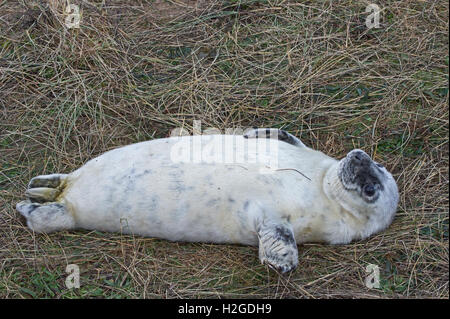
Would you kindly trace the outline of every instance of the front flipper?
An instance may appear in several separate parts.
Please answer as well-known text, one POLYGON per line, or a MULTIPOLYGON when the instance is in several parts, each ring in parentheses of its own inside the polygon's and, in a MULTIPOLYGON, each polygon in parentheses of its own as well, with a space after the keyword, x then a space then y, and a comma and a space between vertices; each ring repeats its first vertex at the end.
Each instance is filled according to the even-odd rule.
POLYGON ((290 271, 296 268, 298 261, 298 251, 291 223, 285 221, 279 220, 266 219, 261 222, 257 229, 259 241, 259 257, 262 264, 266 263, 271 267, 276 269, 283 273, 290 271))
POLYGON ((256 128, 258 129, 253 129, 244 134, 244 138, 264 138, 277 139, 296 146, 302 147, 306 147, 299 139, 286 131, 274 128, 256 128))

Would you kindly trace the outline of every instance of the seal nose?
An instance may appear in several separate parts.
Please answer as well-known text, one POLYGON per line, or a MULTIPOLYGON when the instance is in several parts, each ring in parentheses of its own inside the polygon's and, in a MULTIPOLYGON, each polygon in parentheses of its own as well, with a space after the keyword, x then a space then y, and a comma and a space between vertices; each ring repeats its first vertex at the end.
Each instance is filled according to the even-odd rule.
POLYGON ((364 151, 360 150, 352 150, 348 155, 348 156, 352 163, 358 165, 362 165, 367 164, 371 160, 370 158, 364 151))

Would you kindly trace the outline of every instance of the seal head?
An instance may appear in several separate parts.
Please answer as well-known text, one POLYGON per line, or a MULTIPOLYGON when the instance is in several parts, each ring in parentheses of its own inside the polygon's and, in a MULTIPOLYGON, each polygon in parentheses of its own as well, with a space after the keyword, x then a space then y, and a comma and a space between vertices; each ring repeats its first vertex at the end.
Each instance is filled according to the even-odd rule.
POLYGON ((392 221, 396 211, 399 197, 397 185, 394 179, 384 166, 371 159, 370 156, 360 149, 355 149, 350 152, 342 159, 327 173, 325 187, 325 191, 329 198, 335 200, 348 212, 359 220, 364 226, 356 237, 362 239, 367 237, 386 228, 392 221))
POLYGON ((376 201, 384 190, 384 184, 389 181, 391 176, 387 176, 386 171, 382 165, 372 160, 363 150, 355 149, 347 154, 347 156, 340 161, 339 177, 345 189, 350 191, 354 190, 360 195, 362 199, 368 203, 372 203, 376 201))

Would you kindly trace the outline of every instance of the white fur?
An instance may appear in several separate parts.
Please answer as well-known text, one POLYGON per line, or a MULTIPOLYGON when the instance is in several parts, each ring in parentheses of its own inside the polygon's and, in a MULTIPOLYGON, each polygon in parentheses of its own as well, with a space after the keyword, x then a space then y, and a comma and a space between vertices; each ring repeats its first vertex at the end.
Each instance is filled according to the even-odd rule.
MULTIPOLYGON (((218 136, 190 136, 152 140, 115 149, 89 161, 79 169, 64 177, 63 184, 59 187, 62 191, 55 200, 66 207, 70 216, 60 222, 66 228, 81 228, 124 233, 163 238, 167 240, 223 243, 260 244, 261 261, 265 260, 264 254, 274 249, 274 244, 264 239, 273 229, 265 233, 263 225, 285 224, 287 232, 293 232, 296 243, 307 242, 347 243, 355 239, 365 238, 389 225, 395 212, 398 196, 396 186, 390 174, 385 170, 386 176, 382 179, 386 190, 374 204, 367 204, 356 193, 344 189, 338 177, 339 161, 307 147, 299 147, 276 140, 271 141, 278 151, 277 166, 267 170, 270 164, 248 163, 252 155, 262 155, 255 150, 268 141, 262 139, 245 139, 241 136, 218 136), (174 163, 174 153, 181 144, 192 142, 197 145, 208 146, 203 154, 205 161, 174 163), (211 158, 220 159, 223 152, 223 139, 235 139, 232 148, 237 157, 245 158, 243 162, 211 163, 211 158)), ((297 263, 297 253, 290 256, 289 264, 294 267, 297 263)), ((291 247, 276 246, 278 250, 290 251, 291 247)), ((33 226, 38 220, 29 219, 29 227, 33 226)), ((193 148, 197 161, 202 156, 193 148)), ((279 264, 280 269, 290 269, 279 264)))
MULTIPOLYGON (((365 237, 387 225, 373 225, 356 215, 355 211, 371 209, 363 201, 341 187, 337 175, 338 161, 310 148, 299 148, 276 140, 279 153, 279 170, 269 174, 261 174, 259 163, 218 164, 196 163, 173 163, 170 157, 171 147, 182 139, 190 139, 209 142, 206 136, 187 137, 160 139, 131 145, 110 151, 90 161, 68 176, 66 189, 60 199, 72 212, 76 221, 76 227, 109 231, 119 231, 174 240, 253 244, 257 243, 253 216, 240 217, 237 211, 241 210, 246 201, 258 200, 262 205, 284 216, 289 216, 298 242, 317 241, 346 243, 354 238, 365 237), (342 217, 345 223, 336 230, 336 224, 342 217), (150 172, 137 179, 146 169, 150 172), (300 172, 307 176, 310 180, 298 173, 300 172)), ((387 215, 383 208, 372 213, 383 218, 373 218, 373 222, 385 224, 392 216, 392 206, 387 215)), ((260 143, 262 140, 243 140, 248 143, 260 143)), ((246 152, 244 147, 236 152, 246 152)))

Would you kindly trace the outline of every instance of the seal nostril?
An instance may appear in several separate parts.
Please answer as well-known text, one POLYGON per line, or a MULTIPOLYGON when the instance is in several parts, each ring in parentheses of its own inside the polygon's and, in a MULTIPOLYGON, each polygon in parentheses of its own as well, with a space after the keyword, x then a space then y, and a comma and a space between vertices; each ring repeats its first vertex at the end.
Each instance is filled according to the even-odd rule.
POLYGON ((354 159, 358 161, 361 161, 362 159, 359 153, 358 153, 354 155, 354 159))

